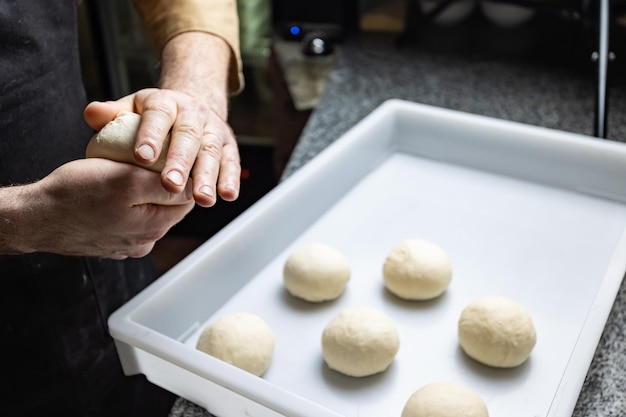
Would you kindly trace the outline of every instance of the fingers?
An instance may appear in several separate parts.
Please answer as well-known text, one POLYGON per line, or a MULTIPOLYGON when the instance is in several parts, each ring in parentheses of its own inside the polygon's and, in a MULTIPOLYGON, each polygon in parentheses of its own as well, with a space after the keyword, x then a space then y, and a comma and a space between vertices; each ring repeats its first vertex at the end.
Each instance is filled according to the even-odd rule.
POLYGON ((182 192, 171 192, 165 189, 161 185, 161 178, 159 174, 154 172, 134 167, 129 168, 136 168, 134 180, 136 181, 137 189, 132 205, 136 206, 148 204, 163 206, 171 206, 186 205, 194 202, 193 197, 193 181, 188 181, 183 187, 182 192))
POLYGON ((179 93, 166 90, 150 91, 144 90, 136 95, 136 103, 142 117, 136 140, 136 157, 140 163, 153 164, 163 150, 163 144, 167 135, 171 134, 168 154, 162 174, 162 182, 164 187, 171 192, 182 192, 199 150, 205 122, 203 118, 207 112, 198 104, 179 93))
POLYGON ((147 163, 152 163, 158 156, 162 150, 163 139, 171 128, 169 149, 161 178, 164 187, 171 192, 181 192, 191 173, 193 171, 194 185, 193 195, 199 205, 206 207, 214 205, 218 195, 229 202, 238 198, 240 186, 240 163, 239 152, 234 135, 228 124, 207 107, 181 93, 167 90, 143 90, 136 94, 135 105, 142 114, 142 119, 136 141, 137 156, 147 163))
POLYGON ((147 184, 142 178, 137 179, 143 186, 138 194, 142 195, 131 208, 131 217, 137 219, 138 226, 127 232, 122 242, 125 246, 119 247, 114 251, 112 256, 121 258, 128 257, 142 257, 150 253, 156 241, 162 238, 173 226, 181 221, 193 208, 195 204, 192 193, 192 181, 187 184, 183 193, 171 193, 163 189, 160 185, 160 176, 153 172, 137 168, 141 172, 140 176, 146 174, 151 177, 149 182, 155 185, 147 184))
POLYGON ((193 207, 193 199, 187 205, 173 205, 169 206, 148 204, 132 208, 139 212, 138 216, 150 220, 151 227, 146 226, 146 233, 132 236, 128 236, 120 243, 124 244, 115 248, 108 248, 109 252, 108 257, 120 260, 130 257, 137 258, 148 255, 152 250, 156 242, 164 236, 168 230, 186 216, 193 207))
POLYGON ((135 143, 135 157, 141 163, 148 165, 154 163, 162 151, 163 143, 176 119, 177 115, 177 108, 176 103, 170 100, 161 100, 151 95, 142 94, 138 93, 138 109, 141 114, 141 120, 135 143), (145 100, 141 98, 145 96, 145 100))
POLYGON ((152 226, 146 228, 147 233, 137 235, 132 238, 127 240, 129 247, 119 248, 114 250, 112 256, 131 257, 135 258, 145 256, 149 254, 157 241, 163 237, 169 229, 186 216, 193 207, 193 199, 188 205, 182 205, 162 206, 149 204, 133 208, 138 211, 140 217, 149 219, 152 226))
POLYGON ((241 170, 239 152, 234 135, 228 124, 209 108, 190 96, 176 91, 160 89, 145 89, 114 102, 94 102, 89 104, 85 110, 85 119, 92 128, 99 130, 122 110, 131 111, 141 114, 141 120, 135 141, 135 158, 140 165, 153 165, 163 151, 167 136, 170 135, 166 161, 161 174, 161 184, 166 191, 177 194, 186 191, 189 177, 193 171, 193 196, 198 204, 205 207, 214 205, 218 195, 227 201, 234 201, 239 195, 241 170))
POLYGON ((195 106, 179 106, 175 121, 172 127, 171 132, 170 144, 164 168, 162 172, 162 180, 166 188, 179 191, 186 182, 192 169, 198 158, 203 141, 205 122, 203 115, 207 113, 195 106))
POLYGON ((234 201, 239 194, 241 169, 238 148, 233 133, 229 129, 218 134, 209 132, 204 134, 201 146, 193 169, 194 189, 194 197, 197 203, 204 207, 209 207, 215 204, 218 193, 225 201, 234 201))
POLYGON ((224 145, 220 166, 220 174, 218 184, 218 193, 225 201, 233 201, 237 199, 239 195, 241 174, 241 168, 239 152, 234 136, 231 132, 231 139, 228 143, 224 145))

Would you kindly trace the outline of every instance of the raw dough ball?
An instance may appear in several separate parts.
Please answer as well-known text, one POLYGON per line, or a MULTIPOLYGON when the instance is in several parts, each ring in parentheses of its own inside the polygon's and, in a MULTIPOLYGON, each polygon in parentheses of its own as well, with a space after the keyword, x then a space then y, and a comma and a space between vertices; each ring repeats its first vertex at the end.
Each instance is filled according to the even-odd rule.
POLYGON ((386 370, 393 360, 399 348, 399 336, 393 323, 386 315, 372 308, 353 308, 342 311, 331 320, 324 329, 322 336, 322 349, 324 359, 329 368, 350 376, 359 377, 375 374, 386 370))
POLYGON ((321 302, 335 299, 343 292, 351 274, 349 262, 343 254, 334 248, 320 243, 314 243, 299 248, 291 254, 284 265, 283 274, 284 285, 289 293, 296 297, 312 302, 321 302))
POLYGON ((269 367, 273 353, 275 344, 274 336, 269 326, 258 316, 247 313, 236 313, 221 317, 206 326, 203 330, 197 343, 197 349, 251 373, 258 376, 262 375, 269 367))
POLYGON ((530 314, 520 305, 504 297, 490 297, 477 300, 471 303, 463 310, 458 323, 458 335, 461 346, 468 356, 482 363, 493 367, 506 368, 515 367, 523 363, 528 358, 536 343, 536 332, 530 314))
MULTIPOLYGON (((140 119, 140 115, 130 112, 123 111, 118 114, 115 119, 108 123, 97 133, 92 137, 86 148, 86 158, 103 158, 121 162, 139 165, 134 156, 134 141, 139 127, 140 119)), ((168 135, 163 144, 163 148, 159 157, 153 165, 149 166, 141 166, 156 172, 161 172, 163 168, 166 159, 170 136, 168 135)))
POLYGON ((487 408, 482 399, 473 391, 461 385, 449 383, 432 383, 424 386, 414 392, 408 400, 403 410, 401 417, 489 417, 487 408))
POLYGON ((383 268, 383 277, 386 288, 400 298, 411 300, 426 300, 434 298, 440 295, 447 289, 452 277, 452 269, 449 257, 440 247, 428 241, 420 239, 408 239, 393 248, 385 260, 383 268))

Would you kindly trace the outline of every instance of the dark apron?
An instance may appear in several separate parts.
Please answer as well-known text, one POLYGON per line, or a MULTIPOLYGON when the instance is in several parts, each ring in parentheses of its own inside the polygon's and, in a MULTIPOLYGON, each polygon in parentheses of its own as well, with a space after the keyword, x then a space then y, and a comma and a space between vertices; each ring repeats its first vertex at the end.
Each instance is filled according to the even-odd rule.
MULTIPOLYGON (((174 396, 146 382, 143 376, 124 377, 106 322, 112 312, 155 279, 156 273, 149 258, 117 261, 37 253, 19 256, 0 256, 0 324, 1 328, 0 371, 1 391, 0 414, 8 416, 166 416, 174 396)), ((86 104, 78 56, 76 0, 0 0, 0 186, 37 181, 65 162, 83 157, 86 144, 93 132, 83 120, 82 112, 86 104)))

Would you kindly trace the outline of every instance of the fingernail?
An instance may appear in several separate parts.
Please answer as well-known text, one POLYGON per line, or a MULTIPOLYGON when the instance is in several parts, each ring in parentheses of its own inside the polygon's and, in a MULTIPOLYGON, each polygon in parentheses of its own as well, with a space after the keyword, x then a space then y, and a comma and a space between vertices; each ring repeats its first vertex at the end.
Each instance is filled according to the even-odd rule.
POLYGON ((231 191, 235 192, 236 191, 235 187, 233 183, 226 183, 225 185, 224 183, 224 188, 231 191))
POLYGON ((181 173, 175 170, 173 170, 168 172, 166 176, 169 181, 178 186, 182 186, 184 183, 184 179, 181 173))
POLYGON ((137 152, 142 159, 150 161, 155 158, 155 152, 153 148, 149 145, 145 144, 143 144, 137 148, 137 152))
POLYGON ((200 193, 212 198, 214 197, 214 194, 210 186, 204 185, 206 186, 202 186, 199 190, 200 193))

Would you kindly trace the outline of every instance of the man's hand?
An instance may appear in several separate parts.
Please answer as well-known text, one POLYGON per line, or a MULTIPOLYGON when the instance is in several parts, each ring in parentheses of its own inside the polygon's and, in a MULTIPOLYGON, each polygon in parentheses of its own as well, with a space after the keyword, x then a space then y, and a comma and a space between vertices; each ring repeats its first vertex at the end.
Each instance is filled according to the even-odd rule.
POLYGON ((206 207, 214 205, 218 194, 226 201, 233 201, 239 196, 240 176, 240 163, 238 147, 233 133, 228 124, 210 108, 187 94, 171 90, 161 89, 144 89, 113 102, 93 102, 88 105, 84 113, 86 122, 95 130, 99 130, 121 111, 130 111, 141 114, 142 119, 135 142, 135 156, 139 164, 149 165, 155 162, 161 152, 163 142, 167 134, 171 131, 171 140, 166 163, 161 175, 161 181, 166 190, 175 193, 183 192, 190 174, 193 178, 193 197, 199 205, 206 207))
POLYGON ((67 162, 45 178, 32 184, 4 189, 4 197, 12 200, 13 213, 18 213, 19 219, 6 219, 15 225, 12 229, 12 251, 17 253, 48 252, 65 255, 92 256, 116 259, 145 256, 151 251, 155 243, 174 225, 181 221, 194 205, 190 182, 182 193, 170 193, 160 185, 161 180, 159 174, 133 165, 95 158, 67 162))

